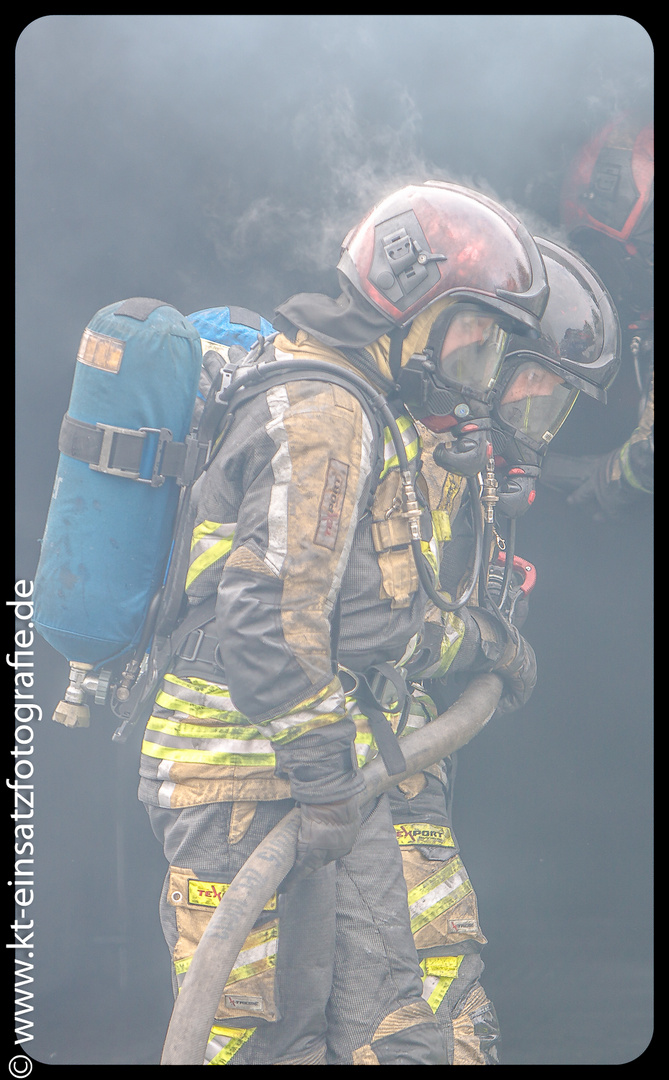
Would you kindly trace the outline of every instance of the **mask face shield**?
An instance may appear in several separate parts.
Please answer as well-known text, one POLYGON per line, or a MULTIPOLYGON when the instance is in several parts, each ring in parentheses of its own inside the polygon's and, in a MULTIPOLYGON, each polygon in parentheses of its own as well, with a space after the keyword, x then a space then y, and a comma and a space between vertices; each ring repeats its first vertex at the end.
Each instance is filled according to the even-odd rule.
POLYGON ((508 335, 497 320, 495 313, 473 304, 456 303, 448 306, 440 312, 430 329, 424 351, 412 355, 402 367, 398 377, 403 399, 415 417, 435 431, 442 431, 471 415, 480 417, 488 414, 488 403, 501 368, 508 342, 508 335))
POLYGON ((459 306, 448 322, 438 353, 435 348, 435 379, 443 385, 485 400, 494 386, 500 371, 508 341, 508 334, 491 316, 474 307, 459 306))
POLYGON ((529 358, 514 365, 512 372, 499 391, 494 413, 501 426, 521 442, 539 451, 543 451, 557 433, 571 410, 579 394, 579 390, 567 384, 558 371, 529 358))

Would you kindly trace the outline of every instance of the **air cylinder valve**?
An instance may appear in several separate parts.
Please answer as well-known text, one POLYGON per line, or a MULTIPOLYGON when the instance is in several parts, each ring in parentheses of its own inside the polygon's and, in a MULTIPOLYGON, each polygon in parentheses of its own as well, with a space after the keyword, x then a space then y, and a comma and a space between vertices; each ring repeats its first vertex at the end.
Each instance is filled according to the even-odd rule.
POLYGON ((80 662, 70 662, 69 684, 62 699, 58 704, 52 717, 54 721, 70 728, 81 727, 88 727, 90 723, 90 710, 86 700, 86 694, 94 695, 95 704, 104 704, 107 698, 111 672, 103 670, 96 675, 90 675, 93 665, 80 662))

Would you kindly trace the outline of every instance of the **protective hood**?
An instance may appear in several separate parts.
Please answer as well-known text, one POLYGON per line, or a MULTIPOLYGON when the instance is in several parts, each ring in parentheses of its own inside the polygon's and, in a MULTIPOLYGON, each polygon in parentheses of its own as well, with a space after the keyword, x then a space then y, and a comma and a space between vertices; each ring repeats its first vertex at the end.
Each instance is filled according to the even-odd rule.
POLYGON ((373 343, 393 329, 394 324, 366 302, 343 275, 339 274, 342 291, 337 299, 318 293, 301 293, 294 295, 277 307, 273 321, 274 326, 292 340, 297 330, 304 330, 312 337, 331 347, 361 348, 373 343))
MULTIPOLYGON (((340 348, 363 348, 385 380, 392 380, 390 365, 391 338, 388 332, 391 328, 385 320, 385 328, 377 326, 376 336, 371 341, 368 336, 363 347, 358 337, 355 345, 351 340, 354 335, 344 334, 349 340, 335 339, 323 333, 321 320, 318 331, 305 325, 298 329, 295 319, 300 318, 305 324, 310 301, 317 301, 311 308, 311 314, 324 314, 327 305, 319 306, 319 301, 326 301, 333 306, 340 302, 319 294, 299 294, 283 304, 277 311, 283 313, 284 318, 275 316, 274 324, 281 333, 275 344, 276 348, 330 360, 334 358, 330 350, 340 348), (290 309, 291 319, 286 317, 290 309)), ((414 353, 421 352, 426 346, 431 328, 439 313, 457 301, 450 298, 443 298, 432 305, 413 320, 402 343, 401 364, 405 365, 414 353)), ((349 367, 350 360, 340 353, 336 359, 349 367)), ((364 303, 350 296, 352 305, 364 303)), ((378 315, 370 308, 372 319, 379 319, 378 315)), ((371 319, 366 325, 371 329, 371 319)), ((362 321, 357 327, 362 328, 362 321)))

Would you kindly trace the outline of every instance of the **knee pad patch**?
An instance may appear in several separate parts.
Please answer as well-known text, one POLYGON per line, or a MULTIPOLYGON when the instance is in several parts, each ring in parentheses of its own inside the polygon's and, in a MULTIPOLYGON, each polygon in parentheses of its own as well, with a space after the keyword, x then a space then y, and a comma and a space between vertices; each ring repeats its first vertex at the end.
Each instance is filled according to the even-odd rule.
POLYGON ((446 1052, 443 1037, 428 1003, 422 999, 402 1006, 385 1017, 378 1026, 369 1045, 360 1048, 353 1052, 353 1064, 420 1064, 430 1065, 446 1063, 446 1052))
POLYGON ((408 893, 411 927, 417 949, 431 949, 445 945, 450 946, 472 938, 482 945, 488 943, 480 928, 476 895, 463 863, 459 856, 443 861, 427 859, 420 851, 407 847, 402 850, 403 867, 408 893))
POLYGON ((497 1044, 500 1033, 499 1025, 494 1008, 480 984, 471 991, 462 1004, 457 1014, 452 1019, 454 1051, 453 1065, 472 1064, 498 1064, 497 1044))
MULTIPOLYGON (((216 1020, 246 1017, 260 1018, 272 1021, 278 1018, 275 1000, 275 969, 279 930, 279 922, 276 912, 276 897, 272 897, 249 934, 232 969, 215 1015, 216 1020)), ((177 985, 181 986, 194 954, 214 910, 230 883, 200 879, 192 870, 171 867, 167 893, 167 901, 175 910, 178 937, 173 954, 177 985)))

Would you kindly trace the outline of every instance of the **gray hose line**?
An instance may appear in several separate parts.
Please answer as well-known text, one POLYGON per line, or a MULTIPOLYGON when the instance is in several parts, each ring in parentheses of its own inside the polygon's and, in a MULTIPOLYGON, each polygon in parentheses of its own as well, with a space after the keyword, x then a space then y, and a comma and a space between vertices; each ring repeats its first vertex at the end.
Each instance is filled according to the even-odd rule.
MULTIPOLYGON (((161 1065, 203 1064, 207 1046, 216 1011, 231 970, 248 934, 263 908, 294 864, 301 812, 297 806, 283 818, 258 846, 238 873, 213 914, 196 950, 176 1001, 165 1040, 161 1065)), ((389 777, 382 760, 378 757, 363 768, 366 797, 371 799, 464 746, 485 726, 496 708, 502 689, 501 677, 492 673, 475 677, 459 698, 445 713, 419 730, 401 738, 401 745, 407 765, 406 773, 389 777)))

